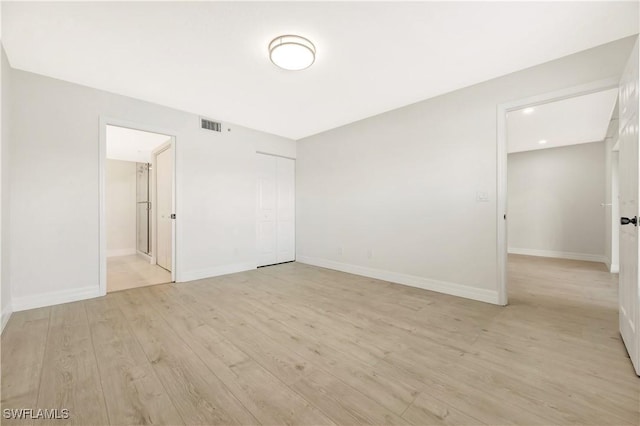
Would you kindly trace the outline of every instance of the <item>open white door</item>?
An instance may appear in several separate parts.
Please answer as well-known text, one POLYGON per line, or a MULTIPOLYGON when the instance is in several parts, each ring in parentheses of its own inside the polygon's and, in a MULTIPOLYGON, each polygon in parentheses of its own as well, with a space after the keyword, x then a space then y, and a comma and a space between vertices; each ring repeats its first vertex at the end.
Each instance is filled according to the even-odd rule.
POLYGON ((172 218, 173 208, 173 153, 170 145, 155 154, 155 181, 156 227, 155 256, 157 265, 169 271, 173 270, 172 253, 172 228, 173 222, 172 218))
POLYGON ((621 218, 620 236, 619 312, 619 322, 620 332, 636 372, 640 376, 640 284, 638 272, 639 257, 638 217, 640 216, 639 167, 640 159, 638 147, 639 139, 638 135, 639 119, 638 113, 639 99, 638 95, 639 85, 639 65, 638 40, 635 45, 620 82, 619 101, 619 187, 620 201, 619 206, 621 218))

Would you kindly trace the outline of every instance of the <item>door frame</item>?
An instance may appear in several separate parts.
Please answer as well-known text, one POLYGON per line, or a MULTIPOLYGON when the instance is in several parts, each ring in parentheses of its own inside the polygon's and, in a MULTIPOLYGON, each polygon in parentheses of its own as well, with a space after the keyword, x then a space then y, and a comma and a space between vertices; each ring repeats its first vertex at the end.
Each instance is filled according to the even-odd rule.
MULTIPOLYGON (((161 145, 152 151, 151 196, 152 209, 151 222, 152 254, 152 264, 157 264, 157 226, 158 222, 157 218, 158 210, 156 207, 157 203, 157 159, 158 155, 170 149, 171 151, 172 177, 171 191, 172 197, 172 212, 176 212, 175 161, 175 138, 172 136, 170 140, 161 145)), ((171 221, 171 278, 172 282, 176 282, 175 273, 175 266, 176 262, 175 251, 175 247, 176 219, 171 221)))
MULTIPOLYGON (((104 296, 107 292, 107 262, 106 215, 106 148, 107 144, 106 137, 106 129, 108 125, 166 135, 170 137, 173 149, 173 210, 177 215, 176 192, 176 184, 177 180, 176 167, 176 132, 172 130, 156 126, 134 122, 118 118, 100 115, 99 120, 99 208, 98 214, 99 218, 99 246, 98 250, 99 254, 99 295, 104 296)), ((177 257, 177 218, 172 223, 172 250, 173 262, 171 274, 172 283, 176 281, 178 276, 177 257)))
POLYGON ((620 236, 619 189, 619 151, 617 138, 616 134, 616 141, 610 153, 611 157, 611 226, 611 257, 609 267, 609 273, 619 273, 619 242, 620 236))
POLYGON ((497 105, 497 202, 497 228, 497 267, 498 289, 498 305, 508 305, 507 283, 508 285, 507 268, 508 243, 507 236, 507 164, 507 123, 506 114, 511 111, 546 104, 552 102, 589 94, 619 87, 619 78, 612 77, 588 83, 500 104, 497 105))

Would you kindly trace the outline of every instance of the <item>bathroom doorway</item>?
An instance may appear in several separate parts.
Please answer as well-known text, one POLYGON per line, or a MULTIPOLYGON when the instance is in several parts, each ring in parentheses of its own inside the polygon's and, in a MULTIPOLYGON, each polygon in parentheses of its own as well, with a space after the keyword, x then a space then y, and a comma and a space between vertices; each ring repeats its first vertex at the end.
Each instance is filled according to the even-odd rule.
POLYGON ((104 234, 105 246, 104 257, 106 293, 157 284, 173 282, 173 203, 175 191, 173 167, 173 136, 109 124, 105 124, 104 196, 103 200, 104 234))

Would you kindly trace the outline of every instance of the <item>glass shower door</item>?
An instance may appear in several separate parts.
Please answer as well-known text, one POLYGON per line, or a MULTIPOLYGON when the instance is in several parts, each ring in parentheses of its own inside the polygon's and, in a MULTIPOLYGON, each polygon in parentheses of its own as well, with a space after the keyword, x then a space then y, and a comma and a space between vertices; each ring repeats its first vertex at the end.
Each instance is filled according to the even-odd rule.
POLYGON ((150 184, 150 163, 137 163, 136 195, 137 207, 137 250, 142 253, 151 254, 151 239, 150 226, 151 206, 149 190, 150 184))

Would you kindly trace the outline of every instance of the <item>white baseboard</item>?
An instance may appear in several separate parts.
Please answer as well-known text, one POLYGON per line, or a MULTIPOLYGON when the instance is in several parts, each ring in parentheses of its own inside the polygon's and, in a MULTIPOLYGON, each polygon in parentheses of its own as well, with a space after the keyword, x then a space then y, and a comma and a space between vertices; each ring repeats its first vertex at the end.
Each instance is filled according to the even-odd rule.
POLYGON ((44 293, 31 296, 13 297, 12 300, 12 308, 14 312, 66 303, 97 297, 101 296, 99 287, 96 285, 94 286, 44 293))
POLYGON ((0 330, 0 334, 2 333, 11 316, 12 312, 13 313, 11 305, 6 306, 2 307, 1 321, 0 330))
POLYGON ((129 249, 115 249, 107 250, 107 257, 113 257, 122 256, 135 255, 137 252, 136 248, 131 248, 129 249))
POLYGON ((572 260, 590 261, 594 262, 607 263, 607 258, 603 255, 597 255, 591 254, 570 252, 546 250, 515 248, 508 248, 508 254, 516 254, 523 255, 544 257, 565 259, 572 260))
POLYGON ((256 269, 256 265, 255 262, 246 262, 244 263, 240 263, 220 266, 199 270, 181 272, 177 282, 185 282, 208 278, 251 270, 256 269))
POLYGON ((395 272, 349 264, 318 258, 303 256, 296 256, 296 262, 307 264, 359 275, 423 289, 493 304, 498 304, 498 292, 495 290, 482 289, 460 284, 447 282, 416 276, 395 272))
POLYGON ((143 252, 139 251, 136 250, 136 254, 143 259, 151 264, 153 264, 153 260, 151 256, 143 252))
POLYGON ((606 266, 609 272, 613 274, 614 273, 619 273, 619 265, 617 264, 612 264, 609 258, 606 258, 605 263, 606 266))

